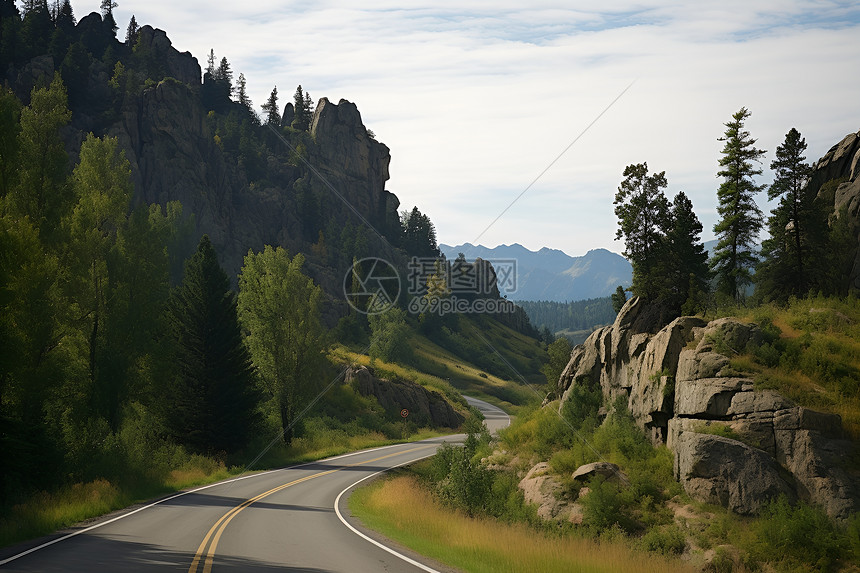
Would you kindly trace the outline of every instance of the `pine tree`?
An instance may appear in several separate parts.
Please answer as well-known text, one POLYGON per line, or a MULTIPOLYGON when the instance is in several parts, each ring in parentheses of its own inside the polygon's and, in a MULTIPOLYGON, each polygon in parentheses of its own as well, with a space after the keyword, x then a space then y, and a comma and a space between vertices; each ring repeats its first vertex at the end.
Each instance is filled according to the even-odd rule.
POLYGON ((266 123, 273 126, 279 126, 281 121, 281 117, 278 106, 277 88, 275 85, 266 103, 262 105, 262 108, 265 113, 266 123))
POLYGON ((711 261, 711 267, 717 275, 719 292, 737 301, 743 300, 746 286, 751 282, 751 269, 758 259, 752 250, 762 226, 762 214, 754 199, 755 194, 761 191, 765 186, 754 183, 753 177, 761 174, 762 170, 753 164, 760 163, 765 151, 755 147, 756 141, 744 127, 744 123, 751 113, 743 107, 733 115, 732 121, 726 123, 725 135, 718 140, 726 142, 719 162, 720 168, 717 175, 724 179, 718 190, 718 212, 722 219, 713 228, 719 239, 711 261))
POLYGON ((210 52, 207 57, 207 65, 205 73, 209 74, 213 79, 218 79, 216 75, 216 70, 215 63, 216 57, 214 51, 214 49, 210 49, 210 52))
POLYGON ((683 312, 689 314, 700 309, 695 308, 698 298, 696 293, 707 293, 710 276, 707 253, 700 237, 702 226, 693 209, 692 203, 684 192, 679 192, 674 199, 671 211, 671 227, 666 236, 667 253, 664 262, 668 304, 674 314, 680 314, 691 295, 693 299, 683 312))
POLYGON ((176 356, 176 377, 168 393, 166 418, 170 432, 177 441, 197 452, 232 452, 245 445, 253 432, 258 394, 254 385, 254 373, 249 353, 243 341, 238 321, 236 295, 231 291, 229 278, 218 263, 215 251, 208 237, 203 235, 196 252, 186 263, 183 281, 171 294, 168 319, 176 356))
POLYGON ((611 301, 613 309, 616 314, 620 312, 627 300, 626 292, 622 285, 618 285, 615 292, 611 296, 611 301))
POLYGON ((634 270, 632 291, 635 295, 650 300, 656 300, 664 290, 665 277, 661 276, 660 262, 665 246, 664 238, 670 222, 669 203, 663 192, 667 184, 664 172, 649 175, 647 163, 627 165, 623 173, 625 178, 619 187, 614 202, 619 227, 616 234, 616 240, 623 238, 625 242, 624 256, 630 260, 634 270))
POLYGON ((118 28, 113 15, 113 9, 119 6, 114 0, 101 0, 101 9, 105 27, 110 30, 111 34, 115 34, 118 28))
POLYGON ((138 34, 139 28, 138 24, 134 15, 132 15, 127 30, 125 42, 128 46, 132 46, 136 43, 138 34))
POLYGON ((252 102, 247 94, 247 90, 246 79, 243 73, 240 73, 237 82, 237 94, 238 102, 250 111, 252 108, 252 102))
POLYGON ((247 341, 254 363, 268 391, 273 398, 280 417, 284 441, 289 445, 298 416, 319 389, 325 360, 324 331, 320 321, 320 301, 322 290, 302 272, 304 256, 298 253, 292 260, 283 248, 266 246, 261 253, 248 252, 239 279, 239 312, 242 323, 249 333, 247 341))
POLYGON ((233 88, 233 74, 229 63, 226 57, 222 57, 216 73, 215 78, 225 86, 225 91, 228 97, 232 96, 233 88))
POLYGON ((298 130, 307 131, 310 124, 310 113, 307 101, 301 85, 299 85, 294 95, 294 118, 290 126, 298 130))
POLYGON ((773 200, 779 198, 779 203, 772 211, 768 221, 770 238, 762 244, 763 261, 757 270, 756 279, 757 287, 766 298, 782 300, 791 295, 804 296, 812 284, 809 279, 812 261, 818 256, 823 257, 822 238, 827 235, 826 223, 815 203, 815 195, 806 192, 806 184, 812 171, 804 155, 807 145, 799 132, 793 128, 786 134, 784 143, 776 149, 776 158, 769 167, 776 172, 774 180, 768 190, 768 199, 773 200))
POLYGON ((62 4, 60 5, 56 20, 57 22, 57 27, 67 32, 71 31, 76 26, 76 20, 74 16, 72 7, 69 0, 63 0, 62 4))

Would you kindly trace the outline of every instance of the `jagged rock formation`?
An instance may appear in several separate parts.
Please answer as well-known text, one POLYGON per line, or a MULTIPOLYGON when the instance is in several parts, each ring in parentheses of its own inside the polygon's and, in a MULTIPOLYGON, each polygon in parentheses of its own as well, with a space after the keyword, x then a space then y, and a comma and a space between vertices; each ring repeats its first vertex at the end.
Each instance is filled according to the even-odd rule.
POLYGON ((438 393, 427 389, 413 382, 401 379, 383 379, 376 377, 371 369, 363 367, 347 369, 346 382, 355 386, 359 393, 365 396, 374 396, 390 417, 400 417, 403 409, 408 410, 408 419, 421 426, 458 428, 466 418, 456 410, 438 393))
POLYGON ((757 390, 751 377, 731 370, 729 356, 761 342, 763 336, 758 326, 727 317, 707 323, 695 317, 680 317, 656 333, 647 332, 646 304, 634 297, 623 307, 614 324, 594 332, 585 343, 574 348, 568 365, 561 375, 562 403, 570 398, 574 386, 580 384, 601 388, 606 402, 625 397, 630 412, 655 443, 665 442, 675 453, 675 474, 690 495, 705 502, 719 503, 741 514, 756 513, 763 502, 780 494, 802 498, 823 507, 833 518, 844 519, 860 508, 860 489, 855 478, 843 467, 857 446, 843 437, 840 416, 821 413, 797 406, 774 390, 757 390))
POLYGON ((851 288, 860 290, 860 131, 848 135, 839 143, 831 148, 816 164, 808 185, 811 191, 818 193, 818 198, 830 206, 835 217, 844 213, 850 219, 858 245, 855 249, 853 267, 849 276, 851 288), (832 180, 843 180, 833 192, 822 188, 832 180))

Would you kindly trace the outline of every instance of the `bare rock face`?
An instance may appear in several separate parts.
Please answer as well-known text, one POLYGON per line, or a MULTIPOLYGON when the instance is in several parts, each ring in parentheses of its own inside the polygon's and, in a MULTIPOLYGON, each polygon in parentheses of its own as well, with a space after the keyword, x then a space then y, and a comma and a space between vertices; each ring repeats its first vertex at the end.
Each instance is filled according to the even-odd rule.
MULTIPOLYGON (((311 162, 347 200, 384 233, 388 224, 390 211, 389 196, 384 189, 389 176, 390 151, 388 147, 369 136, 355 104, 344 99, 333 105, 327 98, 323 98, 317 103, 309 130, 316 144, 311 154, 311 162)), ((336 204, 337 200, 321 181, 314 179, 311 184, 327 195, 336 204)), ((394 207, 395 214, 399 201, 394 207)))
MULTIPOLYGON (((851 221, 859 245, 860 243, 860 131, 848 135, 839 143, 831 148, 815 165, 814 171, 808 184, 809 189, 818 191, 818 198, 832 204, 834 216, 842 216, 843 212, 851 221), (822 187, 828 182, 837 179, 846 180, 838 186, 833 197, 825 196, 820 192, 822 187)), ((860 248, 855 247, 854 264, 849 278, 851 287, 855 289, 860 289, 860 248)))
POLYGON ((563 392, 559 409, 572 397, 572 388, 579 384, 602 389, 605 403, 623 396, 636 421, 656 444, 663 442, 675 453, 676 476, 691 496, 702 501, 721 504, 740 513, 756 513, 764 501, 782 493, 817 504, 835 519, 843 519, 860 508, 860 481, 844 467, 857 445, 842 439, 841 418, 799 407, 774 390, 756 388, 753 378, 731 369, 731 357, 763 342, 760 327, 730 317, 706 323, 693 317, 681 317, 655 333, 641 326, 647 313, 642 302, 635 298, 628 301, 613 324, 594 332, 583 344, 575 347, 558 383, 563 392))
POLYGON ((795 498, 794 489, 780 476, 780 469, 773 457, 764 452, 737 441, 719 436, 687 432, 683 434, 675 445, 675 475, 692 497, 704 502, 722 505, 737 513, 747 515, 757 513, 764 503, 781 495, 795 498))
POLYGON ((410 381, 399 379, 390 380, 377 378, 369 368, 360 367, 356 369, 349 369, 346 374, 346 382, 354 385, 360 394, 375 397, 390 416, 399 417, 405 408, 408 412, 408 418, 420 426, 429 425, 440 427, 458 428, 466 419, 459 413, 438 393, 427 389, 410 381))
POLYGON ((141 48, 157 54, 160 59, 166 63, 166 75, 190 86, 199 86, 201 82, 201 70, 196 58, 189 52, 180 52, 174 48, 165 31, 158 29, 153 29, 150 25, 145 25, 138 31, 138 40, 141 48))

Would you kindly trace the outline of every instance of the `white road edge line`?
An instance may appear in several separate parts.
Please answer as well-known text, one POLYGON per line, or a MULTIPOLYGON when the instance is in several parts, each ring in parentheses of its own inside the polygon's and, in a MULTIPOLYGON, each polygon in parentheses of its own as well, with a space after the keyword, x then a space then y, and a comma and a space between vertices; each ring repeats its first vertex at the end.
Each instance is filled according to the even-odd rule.
POLYGON ((403 445, 404 444, 391 444, 391 445, 353 452, 325 459, 308 462, 293 466, 260 472, 210 484, 176 494, 149 504, 106 521, 98 523, 83 529, 77 530, 64 536, 54 539, 0 561, 0 567, 20 558, 76 536, 97 529, 168 501, 217 486, 235 482, 280 471, 295 469, 318 463, 340 459, 364 453, 372 452, 403 445))
POLYGON ((434 455, 435 453, 404 462, 386 469, 378 471, 358 480, 341 491, 335 500, 334 507, 337 516, 344 525, 357 535, 385 551, 418 568, 429 573, 442 573, 437 570, 418 562, 375 540, 361 532, 354 527, 344 518, 339 509, 339 503, 343 495, 348 491, 360 483, 383 473, 405 465, 410 464, 434 455))

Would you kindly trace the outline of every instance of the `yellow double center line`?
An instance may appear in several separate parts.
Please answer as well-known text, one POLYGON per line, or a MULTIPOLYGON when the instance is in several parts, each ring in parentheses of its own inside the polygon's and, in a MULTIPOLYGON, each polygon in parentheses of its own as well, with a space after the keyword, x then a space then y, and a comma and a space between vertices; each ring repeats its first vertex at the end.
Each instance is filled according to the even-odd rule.
POLYGON ((232 519, 244 509, 252 504, 286 488, 312 479, 334 473, 348 467, 353 467, 363 465, 388 458, 409 453, 434 446, 427 445, 382 456, 361 462, 350 464, 326 471, 314 474, 286 483, 246 500, 223 515, 210 529, 199 546, 188 572, 196 573, 205 552, 206 556, 203 568, 203 573, 210 573, 213 565, 214 556, 220 539, 225 529, 232 519), (208 551, 205 550, 208 544, 208 551))

